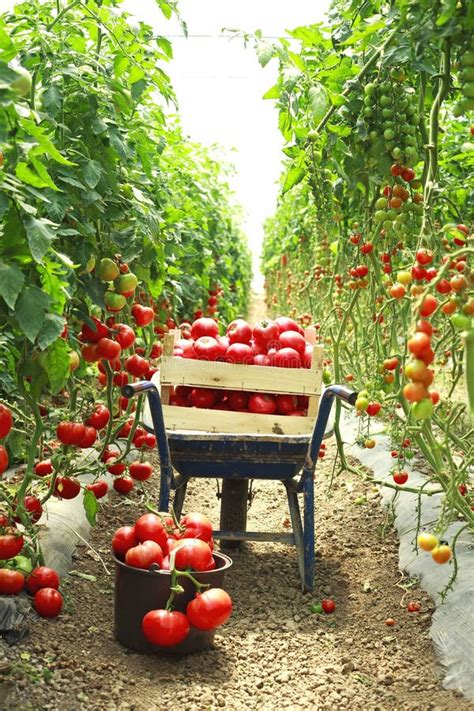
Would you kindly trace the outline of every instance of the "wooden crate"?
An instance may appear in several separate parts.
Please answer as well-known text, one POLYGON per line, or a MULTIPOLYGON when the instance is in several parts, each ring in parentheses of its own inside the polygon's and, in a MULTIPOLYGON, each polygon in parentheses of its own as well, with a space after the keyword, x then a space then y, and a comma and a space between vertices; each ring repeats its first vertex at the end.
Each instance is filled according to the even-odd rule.
POLYGON ((321 394, 322 375, 323 347, 315 344, 311 369, 297 369, 255 366, 203 361, 173 357, 172 353, 175 340, 179 337, 179 332, 175 331, 165 335, 162 361, 160 369, 161 395, 165 422, 167 430, 214 432, 245 434, 289 435, 308 434, 312 432, 321 394), (310 398, 307 417, 272 415, 266 415, 199 408, 188 408, 169 405, 170 388, 177 385, 278 394, 306 395, 310 398))

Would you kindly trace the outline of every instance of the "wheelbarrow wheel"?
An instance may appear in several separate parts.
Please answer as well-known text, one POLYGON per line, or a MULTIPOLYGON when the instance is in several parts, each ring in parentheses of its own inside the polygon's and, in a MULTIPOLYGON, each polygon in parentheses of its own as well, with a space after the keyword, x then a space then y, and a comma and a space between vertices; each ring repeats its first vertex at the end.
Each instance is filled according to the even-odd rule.
MULTIPOLYGON (((249 479, 223 479, 222 483, 221 500, 220 525, 220 530, 225 531, 246 531, 247 519, 248 501, 249 479)), ((235 549, 241 546, 241 541, 235 541, 222 539, 221 546, 228 549, 235 549)))

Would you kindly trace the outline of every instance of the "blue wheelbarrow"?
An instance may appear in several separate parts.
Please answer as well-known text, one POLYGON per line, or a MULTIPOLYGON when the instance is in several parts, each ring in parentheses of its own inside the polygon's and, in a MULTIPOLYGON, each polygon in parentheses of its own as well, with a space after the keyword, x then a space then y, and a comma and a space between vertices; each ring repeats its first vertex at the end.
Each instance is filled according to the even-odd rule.
POLYGON ((181 515, 188 481, 193 477, 222 479, 220 529, 214 532, 215 538, 225 542, 254 541, 277 541, 295 545, 303 592, 313 589, 315 560, 314 521, 314 473, 334 398, 339 398, 353 406, 358 394, 342 385, 331 385, 321 394, 322 348, 316 347, 311 370, 295 370, 289 374, 278 368, 203 362, 172 357, 172 343, 166 339, 160 377, 124 386, 122 392, 127 398, 146 393, 148 400, 143 423, 146 429, 156 435, 160 462, 159 511, 169 511, 171 491, 174 492, 173 508, 177 516, 181 515), (198 387, 210 387, 253 391, 290 393, 309 396, 308 417, 289 417, 178 407, 168 404, 170 387, 177 384, 198 387), (286 491, 292 527, 292 533, 252 532, 246 530, 250 481, 256 479, 282 481, 286 491), (303 498, 303 516, 300 512, 299 497, 303 498))

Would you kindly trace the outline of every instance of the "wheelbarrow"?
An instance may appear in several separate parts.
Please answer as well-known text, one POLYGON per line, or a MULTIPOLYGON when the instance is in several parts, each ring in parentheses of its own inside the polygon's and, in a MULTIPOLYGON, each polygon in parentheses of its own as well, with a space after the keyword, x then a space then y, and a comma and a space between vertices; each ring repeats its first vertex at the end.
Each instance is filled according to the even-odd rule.
POLYGON ((187 482, 193 477, 222 479, 220 529, 213 533, 219 541, 277 541, 295 545, 302 588, 305 592, 313 589, 315 560, 314 519, 314 473, 334 398, 339 398, 353 406, 358 394, 343 385, 331 385, 321 393, 323 347, 314 346, 312 369, 289 369, 188 360, 171 356, 175 335, 166 334, 161 370, 151 380, 125 385, 122 390, 124 396, 129 398, 137 394, 146 394, 148 402, 144 412, 144 427, 156 435, 160 464, 159 511, 169 510, 171 492, 174 491, 173 509, 178 517, 181 513, 185 498, 187 482), (308 417, 268 415, 179 407, 168 404, 170 391, 173 385, 304 395, 309 397, 308 417), (292 528, 292 533, 246 531, 249 481, 256 479, 282 481, 286 491, 292 528), (299 495, 302 499, 303 516, 300 512, 299 495))

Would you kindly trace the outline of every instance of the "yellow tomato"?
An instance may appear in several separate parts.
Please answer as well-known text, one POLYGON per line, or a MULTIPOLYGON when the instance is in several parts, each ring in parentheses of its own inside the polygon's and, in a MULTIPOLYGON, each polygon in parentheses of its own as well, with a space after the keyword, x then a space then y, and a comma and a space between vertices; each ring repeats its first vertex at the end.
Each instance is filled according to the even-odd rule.
POLYGON ((422 533, 418 535, 417 541, 418 547, 425 551, 431 552, 437 546, 439 542, 437 537, 433 534, 429 533, 422 533))

